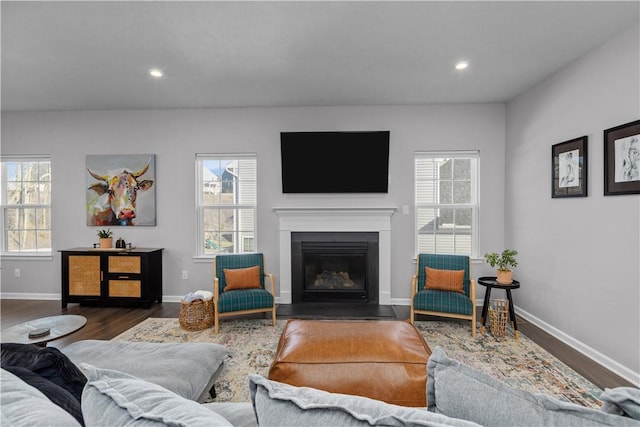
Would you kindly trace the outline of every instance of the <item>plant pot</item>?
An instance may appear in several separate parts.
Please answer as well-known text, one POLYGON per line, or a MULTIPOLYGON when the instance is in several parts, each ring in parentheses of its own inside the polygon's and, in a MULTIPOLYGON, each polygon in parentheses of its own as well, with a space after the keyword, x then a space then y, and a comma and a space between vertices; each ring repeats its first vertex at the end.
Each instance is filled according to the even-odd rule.
POLYGON ((513 274, 512 270, 496 270, 497 274, 497 278, 496 281, 500 284, 508 285, 513 283, 513 274))
POLYGON ((112 246, 113 238, 111 237, 107 238, 99 238, 100 248, 112 248, 112 246))

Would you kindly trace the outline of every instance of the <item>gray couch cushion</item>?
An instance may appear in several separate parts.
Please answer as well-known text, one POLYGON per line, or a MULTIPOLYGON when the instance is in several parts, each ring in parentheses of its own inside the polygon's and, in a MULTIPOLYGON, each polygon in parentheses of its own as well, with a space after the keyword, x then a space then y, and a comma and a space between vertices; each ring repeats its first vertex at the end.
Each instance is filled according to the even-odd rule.
POLYGON ((619 415, 627 416, 635 419, 640 420, 640 389, 629 387, 615 387, 617 388, 607 389, 601 394, 600 399, 603 403, 601 409, 602 411, 619 415))
POLYGON ((235 427, 258 427, 256 416, 252 404, 249 402, 213 402, 211 403, 204 403, 202 406, 222 416, 235 427))
POLYGON ((70 414, 81 424, 83 423, 80 400, 75 398, 70 392, 49 380, 25 368, 11 366, 1 368, 11 373, 26 383, 35 388, 45 395, 49 400, 70 414))
POLYGON ((120 427, 133 426, 183 426, 187 427, 204 426, 232 426, 229 422, 221 416, 197 403, 179 396, 172 392, 160 386, 118 371, 97 368, 87 364, 80 364, 88 379, 82 396, 82 410, 86 427, 107 425, 120 427))
POLYGON ((272 426, 476 426, 477 424, 462 420, 455 420, 442 415, 430 413, 423 408, 402 407, 364 397, 332 393, 305 387, 297 387, 269 380, 259 375, 249 375, 251 397, 259 425, 272 426))
POLYGON ((77 427, 82 426, 73 416, 52 402, 41 392, 2 368, 0 376, 1 389, 0 398, 0 426, 43 426, 54 425, 58 427, 77 427))
POLYGON ((640 426, 639 422, 632 419, 604 413, 600 411, 561 401, 542 394, 533 394, 511 388, 488 375, 447 357, 443 349, 436 346, 428 362, 427 398, 429 410, 452 417, 470 420, 483 425, 492 426, 561 426, 565 427, 602 426, 640 426))
POLYGON ((190 400, 203 401, 207 396, 209 391, 228 352, 227 348, 221 345, 210 343, 161 343, 85 340, 73 343, 60 350, 76 364, 86 363, 97 367, 125 372, 138 378, 158 384, 190 400))

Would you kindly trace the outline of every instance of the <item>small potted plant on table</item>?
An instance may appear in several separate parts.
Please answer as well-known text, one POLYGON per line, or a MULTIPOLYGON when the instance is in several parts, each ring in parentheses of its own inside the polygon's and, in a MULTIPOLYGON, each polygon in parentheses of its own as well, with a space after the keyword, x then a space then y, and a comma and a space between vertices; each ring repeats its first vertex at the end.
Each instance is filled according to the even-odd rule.
POLYGON ((513 281, 513 271, 508 267, 515 267, 518 265, 515 257, 518 253, 516 250, 506 249, 500 255, 496 252, 486 253, 485 258, 488 264, 492 267, 498 267, 496 271, 497 273, 497 277, 496 281, 501 284, 511 284, 513 281))
POLYGON ((100 248, 112 248, 112 239, 113 232, 109 229, 101 229, 103 230, 98 230, 97 234, 99 238, 100 246, 100 248))

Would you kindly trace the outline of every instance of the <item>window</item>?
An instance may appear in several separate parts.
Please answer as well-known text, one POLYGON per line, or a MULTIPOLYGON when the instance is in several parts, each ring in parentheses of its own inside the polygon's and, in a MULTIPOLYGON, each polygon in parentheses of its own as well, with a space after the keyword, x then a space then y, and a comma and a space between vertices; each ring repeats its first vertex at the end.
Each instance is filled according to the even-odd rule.
POLYGON ((477 258, 478 240, 477 236, 478 200, 479 152, 417 152, 415 156, 415 193, 417 236, 417 253, 436 253, 466 255, 477 258))
POLYGON ((51 255, 52 250, 51 229, 51 163, 48 156, 20 157, 8 157, 4 156, 1 160, 1 171, 0 182, 1 192, 0 196, 2 235, 1 252, 6 255, 16 256, 37 255, 51 255))
POLYGON ((197 184, 198 193, 196 198, 198 219, 197 256, 209 257, 219 253, 239 253, 255 251, 256 212, 257 192, 256 185, 257 163, 255 155, 238 154, 232 155, 198 154, 196 158, 197 184))

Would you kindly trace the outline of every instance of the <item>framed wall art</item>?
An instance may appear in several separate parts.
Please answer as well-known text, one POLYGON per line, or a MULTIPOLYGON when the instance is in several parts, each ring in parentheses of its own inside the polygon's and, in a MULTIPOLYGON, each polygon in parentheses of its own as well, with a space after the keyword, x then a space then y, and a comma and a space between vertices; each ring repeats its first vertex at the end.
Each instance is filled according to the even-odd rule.
POLYGON ((556 144, 552 146, 552 198, 579 197, 587 197, 588 193, 588 136, 584 136, 556 144))
POLYGON ((155 155, 148 154, 144 155, 86 155, 86 208, 87 226, 156 226, 155 189, 155 155))
POLYGON ((632 122, 604 130, 604 195, 640 194, 640 119, 632 122))

